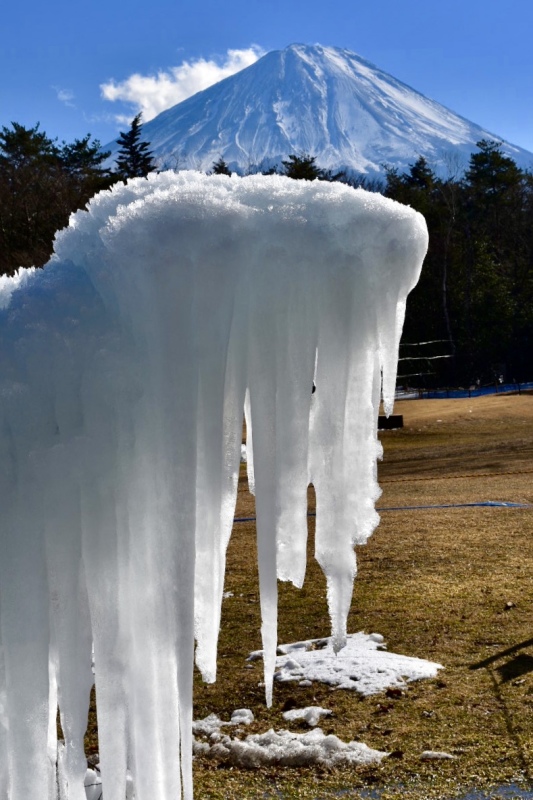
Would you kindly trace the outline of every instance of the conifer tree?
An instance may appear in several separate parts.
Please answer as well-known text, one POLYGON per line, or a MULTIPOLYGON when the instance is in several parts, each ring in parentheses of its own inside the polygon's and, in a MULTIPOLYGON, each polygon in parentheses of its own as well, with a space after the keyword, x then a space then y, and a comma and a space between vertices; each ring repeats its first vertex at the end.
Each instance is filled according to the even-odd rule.
POLYGON ((67 189, 66 200, 70 210, 83 207, 89 198, 101 190, 108 189, 118 179, 116 174, 102 164, 111 156, 111 151, 103 151, 99 139, 91 140, 91 136, 88 134, 81 139, 75 139, 73 143, 63 142, 59 151, 59 155, 67 189))
POLYGON ((222 174, 230 176, 231 172, 227 164, 221 156, 216 162, 213 162, 212 170, 212 174, 222 174))
POLYGON ((149 150, 150 144, 141 140, 142 113, 139 113, 133 118, 129 131, 120 133, 117 141, 120 146, 116 160, 117 168, 121 178, 125 181, 129 178, 138 177, 145 177, 157 168, 153 158, 153 153, 149 150))
POLYGON ((13 121, 10 128, 3 126, 0 130, 0 274, 11 273, 19 267, 41 266, 50 258, 55 233, 68 224, 69 214, 83 207, 96 192, 110 187, 118 178, 101 165, 110 154, 101 151, 98 140, 91 141, 90 134, 70 144, 64 142, 60 145, 40 130, 38 123, 31 129, 13 121))
POLYGON ((281 160, 284 170, 283 174, 294 179, 304 179, 308 180, 321 179, 325 179, 326 175, 324 171, 316 165, 316 157, 304 153, 300 155, 292 154, 288 155, 288 160, 281 160))

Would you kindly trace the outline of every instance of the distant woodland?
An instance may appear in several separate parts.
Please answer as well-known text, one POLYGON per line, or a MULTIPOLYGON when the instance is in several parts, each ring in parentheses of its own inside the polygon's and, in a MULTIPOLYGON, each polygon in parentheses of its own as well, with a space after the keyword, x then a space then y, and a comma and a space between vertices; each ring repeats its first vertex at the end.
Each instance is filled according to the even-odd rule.
POLYGON ((384 193, 391 198, 410 205, 425 216, 429 231, 429 249, 419 282, 409 298, 401 355, 406 361, 400 363, 399 374, 414 374, 406 382, 416 386, 452 385, 531 380, 533 376, 533 175, 518 168, 513 160, 504 156, 498 142, 480 141, 464 174, 444 179, 438 179, 422 157, 403 174, 388 170, 384 193))
MULTIPOLYGON (((387 168, 383 183, 320 169, 311 155, 291 155, 282 164, 281 173, 293 178, 340 181, 382 193, 421 212, 426 218, 431 239, 420 282, 409 298, 401 350, 400 379, 405 385, 422 387, 484 384, 501 379, 522 381, 533 379, 533 174, 518 168, 514 161, 504 155, 498 142, 480 141, 465 170, 444 178, 438 176, 422 156, 403 173, 387 168)), ((113 170, 106 165, 110 153, 103 153, 99 142, 89 137, 58 145, 36 126, 30 129, 16 123, 0 131, 0 274, 12 274, 18 267, 43 266, 51 256, 55 232, 67 225, 70 213, 84 207, 93 195, 120 180, 143 175, 156 168, 148 143, 142 141, 140 116, 135 118, 129 131, 121 134, 119 151, 113 170)), ((222 158, 213 164, 212 173, 229 172, 222 158)))

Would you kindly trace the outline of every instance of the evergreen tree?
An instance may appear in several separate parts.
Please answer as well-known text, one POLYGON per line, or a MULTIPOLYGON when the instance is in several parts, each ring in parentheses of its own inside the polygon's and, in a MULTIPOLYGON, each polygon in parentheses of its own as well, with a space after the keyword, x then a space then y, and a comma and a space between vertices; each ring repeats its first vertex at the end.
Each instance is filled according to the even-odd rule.
POLYGON ((485 205, 487 201, 496 203, 504 197, 505 193, 511 190, 519 184, 522 178, 522 173, 513 160, 503 154, 500 142, 481 140, 476 145, 479 150, 471 155, 468 169, 465 174, 465 180, 471 189, 476 198, 482 198, 485 205))
POLYGON ((101 166, 111 156, 111 151, 102 151, 100 141, 96 139, 92 141, 89 133, 82 139, 77 139, 72 143, 62 143, 59 154, 66 181, 67 202, 70 209, 82 208, 90 197, 102 190, 107 189, 117 181, 117 176, 108 168, 101 166))
POLYGON ((448 382, 470 384, 478 380, 490 381, 495 370, 506 372, 510 378, 529 379, 533 372, 533 176, 520 170, 512 159, 504 155, 500 143, 483 140, 479 142, 462 177, 458 174, 445 180, 432 173, 424 159, 420 158, 403 174, 393 169, 387 171, 386 195, 411 206, 424 214, 429 230, 429 248, 420 279, 409 299, 403 338, 408 342, 430 342, 445 340, 454 359, 446 359, 435 353, 431 368, 435 374, 429 380, 442 385, 448 382))
POLYGON ((424 190, 429 190, 436 184, 436 176, 429 166, 427 161, 423 156, 419 156, 416 162, 410 166, 409 172, 405 178, 405 182, 408 187, 424 190))
POLYGON ((77 139, 72 143, 63 142, 59 152, 63 167, 70 176, 82 180, 95 178, 99 180, 103 177, 110 177, 110 170, 102 168, 102 164, 110 155, 112 151, 102 151, 100 141, 96 139, 91 142, 91 137, 89 133, 82 139, 77 139))
POLYGON ((212 174, 221 174, 231 176, 231 172, 227 164, 221 156, 216 162, 213 162, 212 171, 211 169, 212 174))
POLYGON ((28 166, 34 166, 38 163, 56 164, 59 156, 59 149, 54 141, 49 138, 44 132, 39 131, 39 122, 32 128, 26 128, 20 124, 13 121, 11 130, 3 125, 0 135, 0 167, 15 170, 28 166))
MULTIPOLYGON (((438 355, 453 353, 455 349, 454 332, 449 310, 449 254, 453 223, 445 198, 442 181, 436 176, 423 156, 419 157, 403 175, 395 168, 386 168, 386 179, 385 194, 397 201, 410 206, 424 215, 430 232, 429 248, 420 279, 409 299, 407 316, 404 328, 404 340, 411 343, 434 341, 436 346, 425 348, 424 353, 434 359, 438 355)), ((429 369, 423 362, 417 365, 413 361, 412 368, 429 369)))
POLYGON ((525 284, 531 274, 532 265, 523 248, 525 195, 527 184, 524 175, 512 159, 504 155, 500 143, 482 139, 477 145, 478 151, 472 154, 462 185, 463 196, 462 223, 465 233, 465 244, 463 252, 464 302, 466 310, 465 327, 465 339, 470 361, 474 364, 502 363, 514 360, 512 354, 520 350, 522 309, 525 284))
POLYGON ((20 266, 41 266, 50 258, 55 233, 68 224, 69 215, 84 206, 96 192, 109 187, 118 178, 102 167, 102 162, 110 153, 101 153, 99 141, 90 142, 90 135, 71 144, 64 143, 60 146, 39 129, 39 123, 30 129, 13 122, 11 128, 3 127, 0 132, 0 274, 11 273, 20 266))
POLYGON ((282 164, 284 169, 283 174, 294 179, 303 179, 307 180, 326 179, 326 173, 316 165, 316 158, 306 153, 300 155, 292 154, 288 155, 288 160, 282 160, 282 164))
POLYGON ((153 153, 149 150, 150 144, 141 140, 142 114, 140 113, 133 118, 129 131, 120 133, 117 141, 120 146, 116 160, 118 174, 125 182, 128 178, 141 177, 145 177, 157 168, 153 157, 153 153))
POLYGON ((12 122, 12 128, 2 127, 0 134, 0 266, 2 273, 11 272, 20 266, 31 266, 35 263, 44 263, 50 255, 52 238, 56 230, 67 223, 68 215, 60 215, 62 185, 59 152, 56 143, 39 130, 38 124, 31 128, 12 122))

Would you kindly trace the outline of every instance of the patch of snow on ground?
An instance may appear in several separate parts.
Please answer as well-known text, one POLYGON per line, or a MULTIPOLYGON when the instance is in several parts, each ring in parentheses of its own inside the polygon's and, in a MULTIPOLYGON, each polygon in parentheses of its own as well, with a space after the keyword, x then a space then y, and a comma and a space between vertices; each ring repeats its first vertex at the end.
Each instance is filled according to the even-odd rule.
MULTIPOLYGON (((348 635, 346 646, 336 654, 330 638, 317 639, 298 642, 278 647, 275 678, 279 682, 298 681, 300 685, 308 686, 310 681, 318 681, 336 688, 354 690, 365 696, 379 693, 391 687, 404 687, 406 682, 435 677, 442 665, 422 659, 388 652, 380 634, 360 632, 348 635)), ((261 651, 255 651, 248 656, 250 661, 261 657, 261 651)))
POLYGON ((316 726, 322 717, 331 716, 332 711, 318 706, 310 706, 300 709, 293 709, 283 712, 282 716, 287 721, 303 720, 311 727, 316 726))
POLYGON ((223 722, 217 715, 213 713, 202 719, 193 722, 193 735, 202 735, 210 737, 219 736, 220 727, 246 725, 251 724, 254 720, 253 712, 249 709, 238 709, 232 712, 231 720, 228 722, 223 722))
MULTIPOLYGON (((271 765, 291 767, 318 765, 328 767, 351 764, 356 765, 379 763, 388 753, 369 748, 366 744, 354 741, 346 743, 333 734, 325 735, 319 727, 305 733, 295 733, 285 730, 275 731, 271 729, 265 733, 248 735, 244 738, 235 738, 222 732, 222 728, 234 728, 239 735, 238 726, 251 724, 255 719, 251 709, 237 709, 232 714, 229 722, 224 722, 214 712, 203 719, 193 722, 193 751, 196 756, 201 755, 216 761, 222 761, 239 767, 252 768, 271 765)), ((102 800, 102 784, 98 765, 87 770, 85 781, 87 800, 102 800)), ((316 725, 320 717, 330 715, 331 711, 316 706, 284 713, 285 719, 305 718, 309 725, 316 725)), ((132 785, 127 800, 132 796, 132 785)))
POLYGON ((428 751, 421 752, 420 759, 425 761, 436 760, 456 760, 457 756, 441 751, 428 751))
POLYGON ((215 760, 228 762, 236 766, 251 768, 273 765, 296 767, 316 764, 327 767, 351 764, 356 765, 378 763, 389 753, 372 749, 363 743, 353 741, 346 743, 333 734, 326 735, 319 727, 305 733, 295 733, 285 730, 275 731, 271 729, 265 733, 248 735, 243 739, 232 738, 228 735, 221 733, 218 726, 226 726, 234 723, 223 723, 213 713, 206 718, 194 723, 195 734, 203 734, 209 741, 194 741, 194 755, 203 755, 215 760))
POLYGON ((254 717, 253 712, 249 709, 245 708, 241 708, 233 711, 231 717, 230 724, 233 725, 250 724, 254 721, 254 717))

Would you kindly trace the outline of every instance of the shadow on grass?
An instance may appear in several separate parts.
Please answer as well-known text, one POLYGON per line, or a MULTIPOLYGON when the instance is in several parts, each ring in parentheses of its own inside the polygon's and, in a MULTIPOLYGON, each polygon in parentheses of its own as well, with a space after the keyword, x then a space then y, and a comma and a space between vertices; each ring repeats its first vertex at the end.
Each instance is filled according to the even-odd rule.
MULTIPOLYGON (((494 654, 483 660, 470 665, 468 669, 473 670, 481 669, 488 666, 502 658, 530 646, 533 646, 533 637, 520 643, 494 654)), ((505 681, 531 671, 533 671, 533 657, 526 654, 521 654, 497 670, 500 672, 517 661, 529 664, 529 666, 521 671, 507 677, 501 676, 505 681)))
POLYGON ((509 661, 497 668, 502 683, 505 683, 514 679, 516 679, 530 672, 533 672, 533 656, 526 654, 519 654, 509 661))

